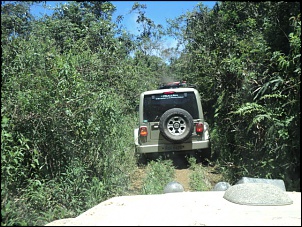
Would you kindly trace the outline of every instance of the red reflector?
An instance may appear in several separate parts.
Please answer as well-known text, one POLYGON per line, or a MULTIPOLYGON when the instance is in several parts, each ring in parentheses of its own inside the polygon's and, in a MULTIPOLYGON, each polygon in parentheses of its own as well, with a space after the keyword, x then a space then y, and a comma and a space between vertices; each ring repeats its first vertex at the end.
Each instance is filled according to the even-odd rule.
POLYGON ((202 133, 204 129, 204 125, 201 123, 197 123, 196 126, 196 133, 202 133))
POLYGON ((176 92, 172 91, 167 91, 169 92, 164 92, 164 94, 169 95, 170 94, 174 94, 176 92))
POLYGON ((146 126, 141 126, 140 129, 140 136, 147 136, 148 135, 148 131, 146 126))

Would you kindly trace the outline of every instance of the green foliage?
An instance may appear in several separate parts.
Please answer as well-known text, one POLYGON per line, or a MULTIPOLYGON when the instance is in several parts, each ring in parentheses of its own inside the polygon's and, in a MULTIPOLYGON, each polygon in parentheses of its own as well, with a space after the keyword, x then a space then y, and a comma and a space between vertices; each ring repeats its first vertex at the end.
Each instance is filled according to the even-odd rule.
POLYGON ((192 191, 207 191, 211 190, 212 187, 209 181, 206 179, 204 167, 201 165, 196 164, 196 159, 193 157, 189 157, 188 161, 190 166, 189 169, 192 170, 189 176, 189 180, 190 188, 192 191))
MULTIPOLYGON (((124 59, 123 44, 118 42, 108 30, 107 39, 113 42, 117 51, 112 51, 109 46, 102 46, 105 42, 96 42, 88 36, 84 38, 76 23, 65 23, 47 17, 37 21, 32 21, 33 29, 31 33, 26 39, 20 36, 11 38, 8 45, 3 45, 3 56, 1 99, 2 107, 1 112, 2 118, 1 151, 2 194, 1 205, 3 225, 41 225, 56 219, 75 216, 110 197, 124 193, 129 189, 129 176, 135 164, 132 140, 133 130, 136 120, 133 114, 134 105, 126 99, 129 89, 125 84, 118 82, 116 76, 129 69, 129 64, 121 61, 120 71, 116 71, 115 64, 117 58, 124 59), (108 79, 117 83, 106 84, 108 79)), ((69 10, 77 9, 74 4, 69 10)), ((137 93, 138 85, 133 92, 137 93)), ((105 24, 111 23, 107 19, 105 24)))
POLYGON ((300 61, 301 33, 299 3, 277 2, 279 3, 263 2, 257 4, 246 2, 220 2, 210 11, 201 5, 191 12, 181 16, 171 23, 171 30, 186 43, 185 49, 179 59, 172 64, 172 68, 184 67, 187 78, 197 84, 202 95, 203 105, 211 126, 211 137, 214 153, 220 155, 217 161, 222 164, 226 179, 233 183, 243 176, 271 178, 279 178, 284 180, 288 190, 300 190, 300 188, 294 188, 293 182, 300 180, 300 155, 300 108, 300 78, 297 73, 301 71, 300 61))
MULTIPOLYGON (((196 84, 201 94, 205 116, 211 127, 211 143, 226 180, 233 183, 243 176, 284 179, 288 191, 300 191, 300 115, 301 33, 300 2, 218 2, 212 11, 200 4, 191 12, 170 21, 171 27, 166 31, 145 15, 145 5, 134 4, 131 12, 137 12, 141 31, 137 37, 130 34, 111 20, 115 7, 111 2, 70 2, 66 5, 59 4, 52 15, 36 19, 28 12, 32 3, 18 1, 1 4, 1 45, 2 49, 1 88, 1 225, 43 225, 56 219, 73 217, 110 197, 123 195, 129 191, 129 180, 135 164, 133 137, 133 129, 136 125, 137 117, 134 111, 142 91, 153 89, 166 79, 184 79, 191 84, 196 84), (162 39, 165 32, 176 36, 185 49, 162 49, 162 39)), ((149 163, 148 173, 143 190, 143 194, 162 193, 164 185, 173 179, 173 168, 171 162, 159 161, 149 163)), ((207 184, 203 179, 203 170, 191 160, 191 167, 197 172, 191 176, 192 187, 198 190, 206 190, 207 184)))
POLYGON ((1 186, 9 188, 10 190, 14 190, 19 183, 21 182, 18 180, 24 178, 25 174, 24 172, 19 172, 22 167, 22 163, 24 159, 24 153, 28 148, 27 144, 28 140, 22 136, 18 139, 19 145, 14 145, 12 135, 9 131, 9 120, 6 116, 2 116, 1 129, 1 167, 1 186), (11 181, 7 181, 8 178, 11 181))
POLYGON ((174 169, 173 164, 171 160, 160 160, 154 161, 149 162, 146 171, 146 176, 143 181, 142 195, 143 194, 162 194, 165 186, 170 182, 173 181, 174 175, 174 169))
POLYGON ((23 1, 16 2, 11 1, 7 2, 1 2, 1 37, 2 37, 1 41, 5 43, 8 41, 2 38, 22 36, 26 37, 29 33, 31 29, 31 21, 33 17, 30 13, 30 5, 38 1, 30 1, 32 2, 27 1, 21 2, 23 1))

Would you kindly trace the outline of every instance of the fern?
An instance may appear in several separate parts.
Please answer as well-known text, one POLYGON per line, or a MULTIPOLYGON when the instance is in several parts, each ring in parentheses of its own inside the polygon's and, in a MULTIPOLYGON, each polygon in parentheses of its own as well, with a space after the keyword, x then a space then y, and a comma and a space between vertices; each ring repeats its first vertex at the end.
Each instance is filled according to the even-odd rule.
POLYGON ((278 99, 286 99, 289 97, 287 95, 277 94, 268 94, 263 96, 259 99, 262 100, 275 98, 278 99))
POLYGON ((266 111, 265 107, 263 107, 263 106, 256 103, 247 103, 243 105, 243 106, 239 108, 235 111, 229 112, 232 114, 238 114, 242 116, 244 116, 250 114, 254 112, 259 113, 265 113, 266 111))
POLYGON ((274 119, 273 118, 271 114, 262 114, 255 116, 253 119, 253 123, 256 124, 264 120, 265 119, 270 120, 274 119))
POLYGON ((257 93, 254 98, 255 101, 258 97, 259 96, 261 97, 262 96, 266 93, 269 87, 272 87, 272 91, 276 90, 284 81, 279 75, 277 78, 269 81, 264 84, 263 85, 263 86, 255 90, 254 93, 256 93, 257 91, 257 93))

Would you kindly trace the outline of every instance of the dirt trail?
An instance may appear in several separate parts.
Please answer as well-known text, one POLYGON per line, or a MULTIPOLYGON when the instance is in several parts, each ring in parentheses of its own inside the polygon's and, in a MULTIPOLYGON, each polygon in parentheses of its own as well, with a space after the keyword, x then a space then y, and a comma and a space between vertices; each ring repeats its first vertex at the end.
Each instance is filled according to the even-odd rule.
MULTIPOLYGON (((175 175, 174 180, 178 182, 183 186, 185 191, 194 191, 190 189, 190 176, 193 172, 193 170, 189 168, 189 164, 184 157, 172 157, 173 164, 175 168, 175 175)), ((143 181, 146 173, 146 166, 142 167, 139 167, 135 172, 132 177, 132 190, 135 194, 142 189, 143 181)), ((208 181, 214 188, 214 185, 222 179, 222 175, 216 172, 214 167, 210 165, 203 165, 204 171, 204 177, 206 181, 208 181)), ((202 165, 200 162, 198 165, 202 165)))
POLYGON ((189 176, 192 171, 193 170, 185 169, 176 169, 175 172, 175 181, 179 182, 184 188, 185 191, 190 191, 189 178, 189 176))

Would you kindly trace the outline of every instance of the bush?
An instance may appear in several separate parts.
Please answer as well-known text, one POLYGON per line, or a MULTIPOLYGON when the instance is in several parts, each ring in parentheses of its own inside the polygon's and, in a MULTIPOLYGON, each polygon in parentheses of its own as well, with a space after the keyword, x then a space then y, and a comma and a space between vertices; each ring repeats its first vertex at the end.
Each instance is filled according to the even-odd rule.
POLYGON ((143 184, 142 193, 145 194, 162 194, 165 186, 169 182, 173 181, 174 175, 174 167, 172 161, 173 160, 164 160, 158 159, 157 161, 153 161, 149 162, 146 171, 146 176, 144 180, 143 179, 143 184))

